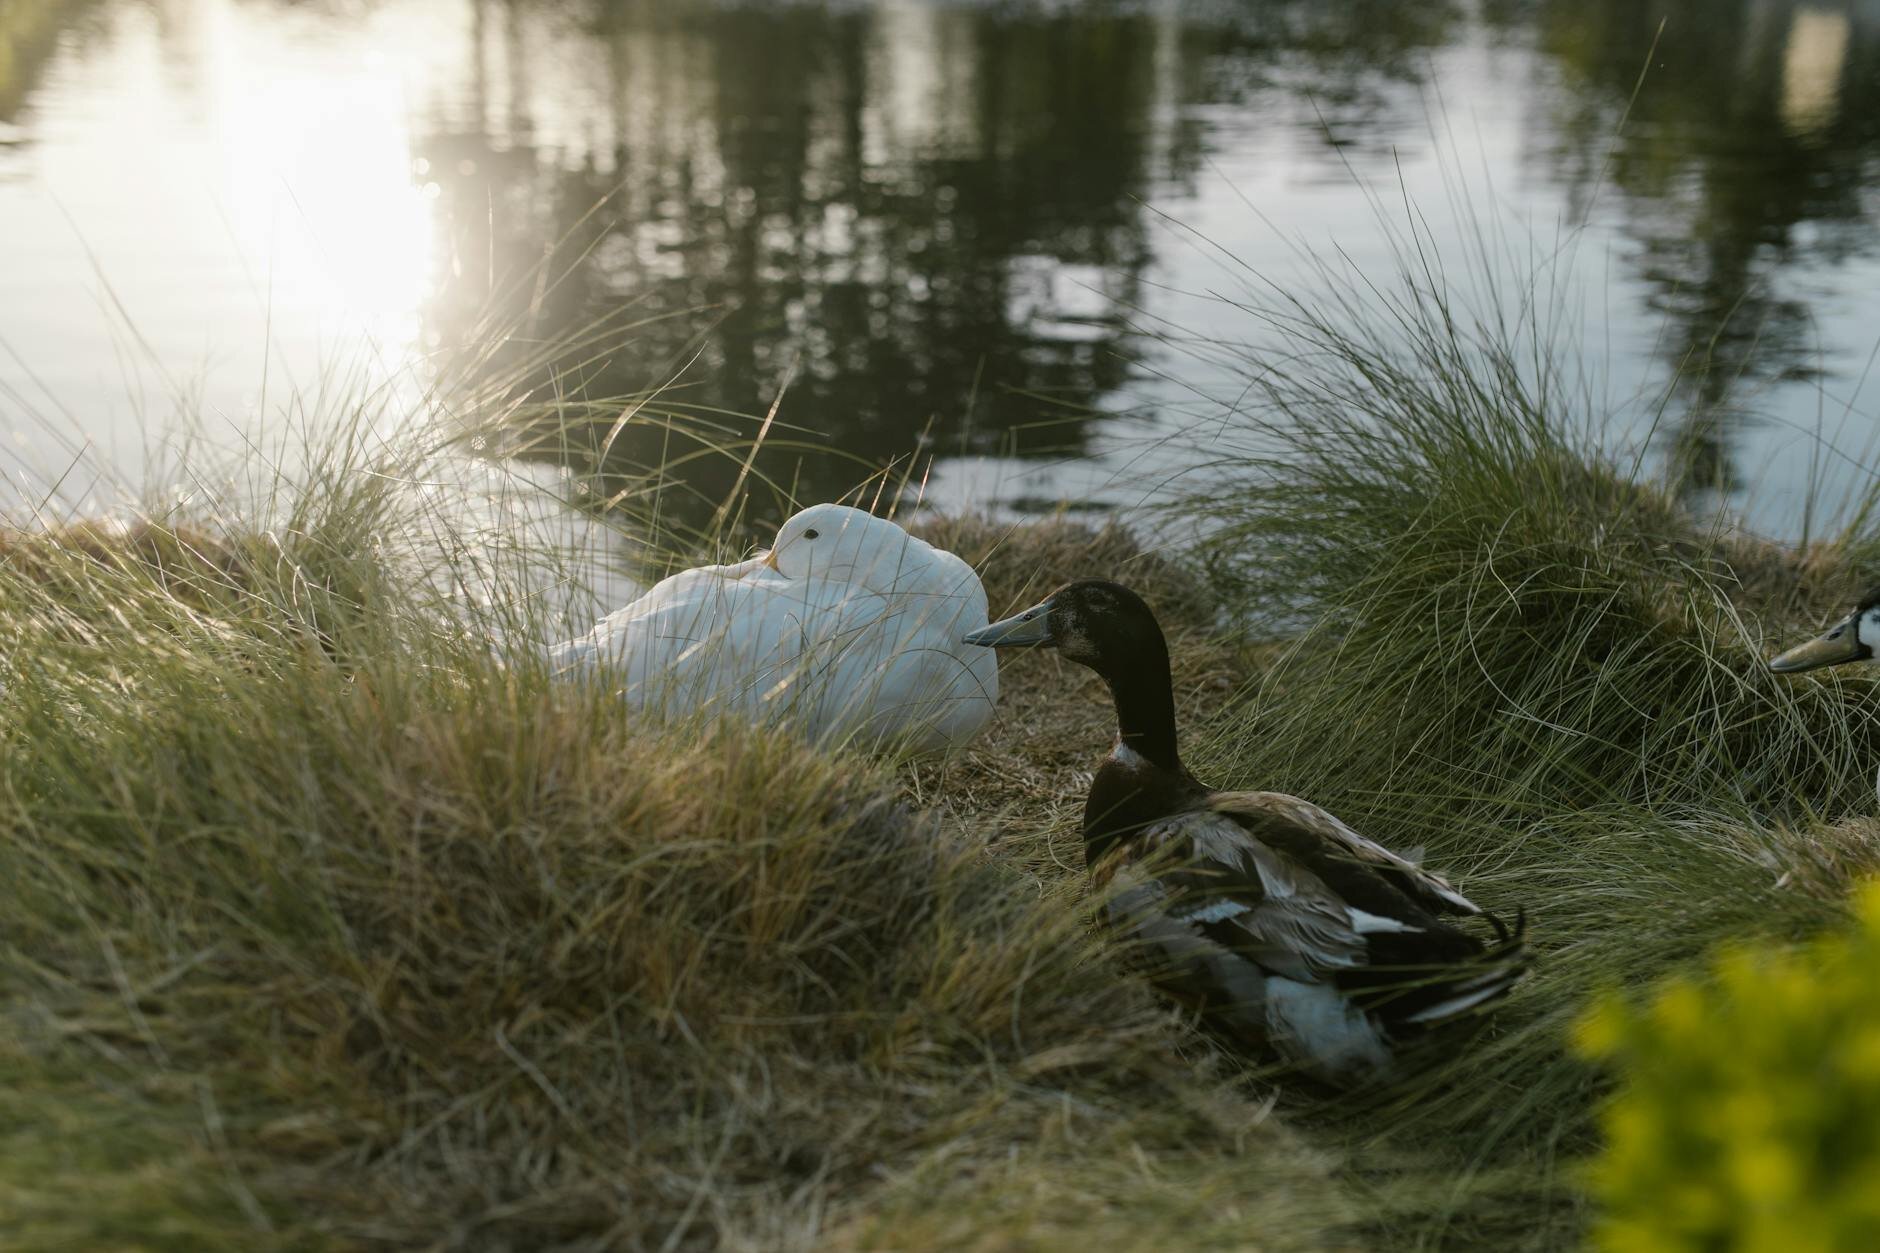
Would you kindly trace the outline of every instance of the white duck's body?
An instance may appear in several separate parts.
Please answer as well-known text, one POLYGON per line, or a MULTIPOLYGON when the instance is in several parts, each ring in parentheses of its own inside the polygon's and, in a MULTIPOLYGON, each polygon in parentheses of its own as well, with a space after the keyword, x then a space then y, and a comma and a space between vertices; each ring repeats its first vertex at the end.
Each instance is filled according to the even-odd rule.
POLYGON ((746 562, 695 568, 671 576, 576 639, 554 646, 549 657, 557 673, 614 682, 630 706, 671 716, 730 714, 794 728, 816 741, 898 742, 916 751, 936 751, 965 742, 989 720, 997 695, 997 670, 990 651, 965 645, 962 638, 987 623, 987 598, 976 572, 957 556, 928 545, 887 520, 844 506, 818 504, 786 521, 772 549, 746 562))

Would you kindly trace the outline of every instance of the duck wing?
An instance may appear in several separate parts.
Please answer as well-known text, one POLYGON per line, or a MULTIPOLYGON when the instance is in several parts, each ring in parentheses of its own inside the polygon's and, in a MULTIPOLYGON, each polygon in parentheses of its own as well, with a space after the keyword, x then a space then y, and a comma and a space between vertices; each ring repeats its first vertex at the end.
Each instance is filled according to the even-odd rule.
MULTIPOLYGON (((830 650, 826 677, 822 683, 826 722, 848 729, 865 741, 883 738, 903 740, 916 751, 934 751, 966 742, 986 724, 995 708, 998 686, 996 664, 963 653, 960 638, 975 627, 930 621, 897 610, 863 628, 830 650)), ((991 649, 975 649, 978 654, 991 654, 991 649)))
POLYGON ((622 695, 636 708, 658 706, 677 711, 741 711, 753 715, 800 703, 804 694, 817 688, 818 663, 883 616, 884 598, 840 583, 767 577, 726 578, 709 567, 682 572, 656 585, 639 599, 601 621, 586 635, 553 649, 550 662, 560 672, 604 671, 621 685, 622 695))
MULTIPOLYGON (((1359 833, 1321 807, 1294 796, 1275 792, 1212 792, 1209 806, 1216 812, 1232 816, 1253 829, 1282 832, 1291 836, 1283 842, 1304 852, 1307 860, 1316 863, 1347 862, 1375 873, 1422 908, 1439 914, 1482 915, 1484 911, 1441 876, 1422 868, 1416 860, 1401 855, 1359 833), (1308 851, 1315 844, 1319 847, 1316 855, 1308 851)), ((1327 872, 1335 879, 1351 878, 1327 864, 1327 872)))
POLYGON ((574 674, 605 664, 626 665, 634 655, 645 655, 662 665, 683 648, 684 642, 711 633, 711 619, 727 619, 765 591, 789 582, 765 566, 763 556, 732 565, 711 565, 680 570, 656 583, 631 602, 600 619, 588 632, 548 647, 551 670, 557 674, 574 674))
POLYGON ((1340 986, 1345 978, 1361 973, 1370 955, 1363 921, 1312 871, 1255 837, 1230 816, 1202 810, 1175 816, 1122 841, 1099 868, 1099 878, 1114 876, 1117 885, 1107 904, 1111 926, 1131 939, 1162 989, 1208 1012, 1215 1021, 1249 1044, 1271 1046, 1295 1064, 1336 1083, 1359 1081, 1389 1069, 1393 1054, 1385 1031, 1340 986))
POLYGON ((1491 949, 1444 920, 1396 885, 1397 868, 1354 857, 1341 844, 1271 808, 1250 814, 1209 807, 1172 816, 1123 840, 1097 870, 1119 881, 1109 905, 1110 922, 1142 945, 1164 987, 1219 1014, 1238 1031, 1269 1044, 1323 1076, 1342 1082, 1389 1067, 1393 1042, 1435 1027, 1502 998, 1529 965, 1520 926, 1491 949))
POLYGON ((1267 844, 1229 815, 1202 810, 1179 815, 1144 829, 1122 844, 1108 873, 1122 873, 1132 885, 1155 880, 1160 908, 1167 917, 1260 966, 1265 972, 1314 983, 1363 964, 1368 947, 1357 916, 1329 885, 1290 855, 1267 844))
POLYGON ((887 614, 876 629, 873 659, 857 667, 862 681, 844 684, 850 690, 869 695, 867 718, 856 720, 865 732, 880 727, 911 733, 912 747, 935 749, 967 742, 991 718, 999 692, 997 650, 964 644, 964 637, 988 622, 987 596, 976 572, 956 555, 915 542, 924 552, 924 561, 895 587, 887 614))

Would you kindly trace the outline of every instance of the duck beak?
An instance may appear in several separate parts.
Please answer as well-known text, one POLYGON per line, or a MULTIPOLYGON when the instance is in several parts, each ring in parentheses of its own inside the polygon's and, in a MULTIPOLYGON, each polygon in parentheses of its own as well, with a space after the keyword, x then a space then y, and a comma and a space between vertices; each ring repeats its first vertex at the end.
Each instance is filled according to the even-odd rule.
POLYGON ((1013 648, 1049 645, 1055 642, 1051 633, 1049 619, 1050 601, 1048 600, 1027 610, 974 631, 963 637, 962 643, 997 648, 1013 648))
POLYGON ((778 558, 776 550, 774 548, 765 552, 762 557, 762 564, 775 572, 781 573, 778 563, 778 558))
POLYGON ((1859 615, 1852 615, 1819 637, 1784 652, 1768 662, 1770 670, 1780 673, 1795 673, 1872 657, 1872 650, 1861 642, 1856 619, 1859 615))

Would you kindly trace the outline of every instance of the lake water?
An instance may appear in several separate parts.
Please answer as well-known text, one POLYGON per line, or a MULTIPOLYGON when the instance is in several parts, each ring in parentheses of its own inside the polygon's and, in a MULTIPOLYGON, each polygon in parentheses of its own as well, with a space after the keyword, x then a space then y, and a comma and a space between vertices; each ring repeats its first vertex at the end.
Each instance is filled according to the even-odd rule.
MULTIPOLYGON (((286 446, 299 416, 283 398, 350 369, 410 381, 496 325, 533 344, 612 318, 634 331, 555 364, 553 385, 573 395, 660 387, 669 420, 628 422, 608 448, 623 467, 749 437, 783 392, 756 474, 817 499, 891 466, 943 504, 1128 506, 1197 461, 1240 380, 1181 348, 1182 339, 1250 341, 1247 315, 1217 298, 1256 273, 1285 287, 1305 270, 1301 249, 1382 274, 1395 265, 1390 235, 1414 211, 1457 269, 1484 228, 1517 256, 1556 256, 1576 372, 1625 436, 1731 498, 1762 531, 1795 535, 1809 484, 1864 488, 1874 462, 1880 382, 1867 378, 1880 326, 1880 4, 1709 0, 1167 0, 1067 2, 577 0, 13 0, 0 6, 0 445, 11 496, 81 510, 173 471, 179 429, 227 455, 286 446)), ((677 499, 714 502, 739 481, 741 450, 686 460, 677 499)))

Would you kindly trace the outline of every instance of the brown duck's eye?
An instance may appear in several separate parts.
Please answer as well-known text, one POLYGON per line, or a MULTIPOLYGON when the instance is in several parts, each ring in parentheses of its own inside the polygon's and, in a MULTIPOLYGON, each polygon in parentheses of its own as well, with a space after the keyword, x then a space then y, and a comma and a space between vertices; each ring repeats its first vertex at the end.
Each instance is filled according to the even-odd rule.
POLYGON ((819 537, 819 531, 813 528, 804 531, 804 538, 808 540, 813 540, 819 537))

